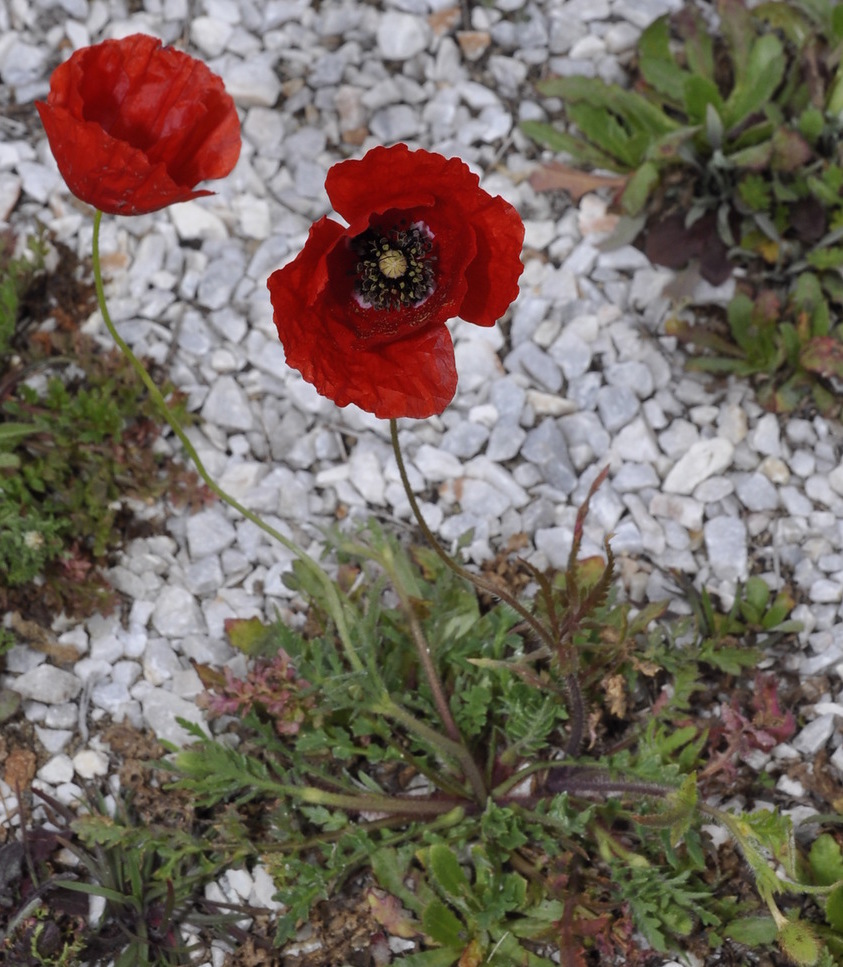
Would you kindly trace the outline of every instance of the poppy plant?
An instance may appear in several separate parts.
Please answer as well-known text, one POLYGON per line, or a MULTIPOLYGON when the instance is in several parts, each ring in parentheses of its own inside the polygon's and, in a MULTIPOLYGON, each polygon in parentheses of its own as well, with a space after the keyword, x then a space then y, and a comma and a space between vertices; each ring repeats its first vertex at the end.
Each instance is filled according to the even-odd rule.
POLYGON ((326 190, 336 211, 348 221, 348 228, 326 216, 314 224, 302 252, 289 264, 273 273, 268 281, 275 322, 289 364, 339 407, 354 403, 381 418, 425 417, 442 412, 454 396, 457 380, 452 340, 445 323, 455 316, 481 326, 492 326, 518 294, 524 226, 511 204, 480 189, 479 180, 461 160, 400 145, 373 148, 360 160, 338 163, 327 173, 326 190))
POLYGON ((197 182, 226 176, 237 162, 241 146, 239 121, 233 100, 225 91, 222 80, 198 60, 147 35, 137 34, 118 40, 110 40, 78 50, 52 73, 48 98, 36 105, 60 171, 72 194, 106 213, 124 215, 142 214, 210 193, 206 190, 194 190, 197 182))

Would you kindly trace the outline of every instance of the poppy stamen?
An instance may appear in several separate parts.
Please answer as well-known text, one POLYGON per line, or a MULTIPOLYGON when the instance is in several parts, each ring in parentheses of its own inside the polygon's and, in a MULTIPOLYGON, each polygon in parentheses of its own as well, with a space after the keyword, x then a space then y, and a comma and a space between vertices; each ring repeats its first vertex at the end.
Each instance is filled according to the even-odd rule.
POLYGON ((379 310, 418 306, 430 296, 435 287, 433 235, 423 223, 419 222, 407 228, 394 227, 390 229, 372 228, 353 239, 352 244, 358 258, 355 268, 356 278, 355 293, 361 307, 379 310))

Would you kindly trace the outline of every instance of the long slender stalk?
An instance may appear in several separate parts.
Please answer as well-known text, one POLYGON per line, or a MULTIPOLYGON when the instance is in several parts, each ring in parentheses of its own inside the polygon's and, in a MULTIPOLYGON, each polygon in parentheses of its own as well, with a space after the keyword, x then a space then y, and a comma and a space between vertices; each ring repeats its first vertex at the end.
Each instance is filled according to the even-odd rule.
MULTIPOLYGON (((552 652, 557 645, 547 628, 516 598, 505 589, 462 567, 446 552, 428 526, 423 516, 410 484, 398 439, 397 420, 390 419, 391 441, 402 483, 416 521, 425 538, 442 561, 455 573, 479 589, 498 597, 521 616, 538 639, 552 652)), ((581 748, 585 725, 585 707, 579 681, 573 673, 564 676, 569 697, 571 728, 566 747, 566 755, 575 757, 581 748)))
POLYGON ((463 751, 459 758, 460 763, 465 769, 473 790, 478 801, 484 802, 487 797, 487 789, 481 773, 473 757, 465 744, 462 736, 450 710, 441 681, 437 672, 419 621, 412 612, 411 604, 404 610, 407 612, 411 632, 425 675, 432 690, 436 706, 450 739, 460 747, 463 751))
POLYGON ((99 248, 99 236, 102 212, 97 210, 94 217, 92 248, 92 258, 97 299, 104 322, 113 340, 128 360, 149 393, 152 399, 182 445, 204 483, 219 499, 234 509, 273 539, 297 556, 320 581, 330 605, 330 610, 349 662, 356 671, 363 672, 365 668, 352 643, 343 607, 334 584, 318 564, 294 542, 243 505, 219 486, 207 470, 197 452, 177 418, 142 363, 117 331, 108 311, 102 276, 99 248))
POLYGON ((443 548, 425 521, 410 484, 398 439, 397 421, 391 418, 390 423, 391 441, 402 483, 416 521, 425 538, 442 561, 455 573, 479 589, 499 598, 521 616, 540 641, 544 642, 548 647, 553 648, 554 643, 547 630, 523 604, 506 590, 461 566, 443 548))
POLYGON ((443 685, 434 664, 424 633, 416 616, 412 611, 412 605, 408 602, 405 611, 410 627, 411 634, 424 673, 432 692, 437 711, 450 738, 456 742, 462 742, 462 737, 449 706, 443 685))

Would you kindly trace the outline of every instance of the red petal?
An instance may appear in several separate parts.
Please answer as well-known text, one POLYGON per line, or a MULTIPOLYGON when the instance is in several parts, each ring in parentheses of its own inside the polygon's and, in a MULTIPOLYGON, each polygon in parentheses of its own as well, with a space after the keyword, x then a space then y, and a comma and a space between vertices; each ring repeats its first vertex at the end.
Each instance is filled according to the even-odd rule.
POLYGON ((474 226, 478 249, 476 256, 468 268, 466 295, 458 314, 466 321, 483 326, 492 326, 504 313, 519 293, 518 280, 524 269, 520 258, 525 234, 523 223, 515 208, 499 196, 492 197, 487 195, 488 201, 471 212, 470 217, 474 226))
POLYGON ((210 192, 193 190, 198 181, 226 176, 236 164, 240 149, 239 121, 232 99, 226 94, 222 81, 201 62, 177 50, 162 47, 158 39, 141 34, 80 49, 53 73, 48 101, 37 105, 59 168, 72 191, 83 200, 111 213, 132 214, 151 211, 210 192))
POLYGON ((344 304, 331 290, 332 279, 329 270, 329 257, 338 245, 343 245, 347 233, 336 222, 324 217, 313 226, 304 249, 294 261, 271 275, 268 282, 276 326, 285 351, 288 364, 299 371, 319 392, 341 406, 353 403, 381 418, 413 417, 422 418, 441 412, 453 398, 457 380, 450 334, 444 326, 429 328, 384 345, 373 345, 357 337, 343 311, 344 304))

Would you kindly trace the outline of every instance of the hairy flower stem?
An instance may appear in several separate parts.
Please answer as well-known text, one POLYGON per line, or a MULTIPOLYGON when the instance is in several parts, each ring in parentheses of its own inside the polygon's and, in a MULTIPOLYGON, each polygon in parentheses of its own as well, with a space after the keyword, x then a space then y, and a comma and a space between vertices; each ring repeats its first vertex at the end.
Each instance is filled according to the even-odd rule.
MULTIPOLYGON (((437 710, 450 739, 464 751, 458 757, 460 764, 464 769, 478 802, 485 802, 488 792, 482 775, 473 756, 466 746, 451 710, 428 647, 418 618, 408 609, 410 629, 422 667, 433 694, 437 710)), ((410 610, 413 605, 407 605, 410 610)))
POLYGON ((452 571, 477 588, 499 598, 519 614, 538 638, 550 648, 554 647, 554 642, 544 627, 527 608, 505 589, 461 566, 446 552, 430 529, 421 513, 418 503, 410 485, 398 438, 397 420, 390 419, 391 441, 402 483, 416 521, 425 538, 439 557, 452 571))
POLYGON ((438 816, 448 812, 460 804, 452 800, 434 800, 427 798, 342 794, 328 792, 315 787, 285 786, 277 788, 285 794, 307 804, 339 808, 345 811, 420 816, 438 816))
POLYGON ((462 742, 462 737, 450 709, 444 692, 444 688, 434 664, 429 648, 422 629, 417 617, 412 611, 412 604, 402 601, 406 606, 405 610, 410 627, 411 635, 423 670, 432 691, 437 711, 450 739, 456 742, 462 742))
MULTIPOLYGON (((428 526, 423 516, 410 484, 398 438, 397 420, 390 419, 391 441, 402 483, 416 521, 425 538, 442 561, 455 573, 470 583, 476 588, 497 597, 514 610, 525 622, 550 653, 556 648, 556 643, 548 631, 524 605, 504 588, 493 583, 461 566, 446 552, 428 526)), ((576 675, 571 673, 564 676, 569 698, 571 727, 565 754, 574 758, 581 748, 585 725, 585 708, 581 687, 576 675)))
POLYGON ((209 473, 183 428, 146 369, 117 331, 108 311, 102 276, 99 248, 99 235, 102 212, 98 210, 94 214, 92 249, 92 258, 97 299, 104 322, 113 340, 125 356, 148 391, 152 399, 193 462, 200 477, 215 496, 238 512, 269 536, 294 554, 321 583, 348 660, 355 671, 362 672, 365 668, 352 643, 343 607, 335 586, 329 577, 313 559, 295 543, 243 505, 219 486, 209 473))

